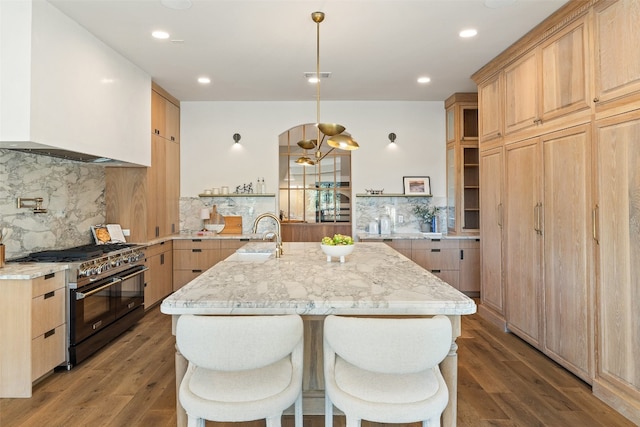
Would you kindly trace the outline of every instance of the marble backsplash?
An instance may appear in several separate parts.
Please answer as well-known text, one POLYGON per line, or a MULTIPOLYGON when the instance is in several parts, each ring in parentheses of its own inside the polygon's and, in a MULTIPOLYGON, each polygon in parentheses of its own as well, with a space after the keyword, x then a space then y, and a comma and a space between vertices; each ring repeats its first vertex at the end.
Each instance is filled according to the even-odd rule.
POLYGON ((11 235, 4 241, 7 259, 23 256, 36 251, 74 246, 91 243, 93 239, 90 229, 91 225, 99 224, 105 222, 105 175, 104 166, 77 162, 32 154, 0 149, 0 228, 9 228, 11 235), (32 209, 17 207, 17 197, 26 198, 42 197, 45 213, 34 213, 32 209))
MULTIPOLYGON (((250 233, 255 219, 258 215, 267 212, 276 213, 275 197, 231 197, 218 196, 214 197, 180 197, 180 230, 183 232, 192 232, 202 230, 203 226, 203 222, 200 218, 201 209, 206 207, 210 208, 215 205, 219 214, 224 215, 242 216, 243 233, 250 233)), ((259 229, 259 232, 262 228, 262 223, 259 229)))
POLYGON ((427 203, 432 206, 438 207, 438 211, 436 223, 436 232, 447 234, 445 202, 444 198, 420 197, 413 196, 409 197, 395 196, 378 196, 372 197, 360 196, 355 198, 356 234, 368 231, 368 226, 370 222, 379 219, 382 214, 390 215, 391 223, 391 229, 393 233, 413 233, 420 232, 420 222, 413 212, 413 207, 419 204, 423 205, 427 203))

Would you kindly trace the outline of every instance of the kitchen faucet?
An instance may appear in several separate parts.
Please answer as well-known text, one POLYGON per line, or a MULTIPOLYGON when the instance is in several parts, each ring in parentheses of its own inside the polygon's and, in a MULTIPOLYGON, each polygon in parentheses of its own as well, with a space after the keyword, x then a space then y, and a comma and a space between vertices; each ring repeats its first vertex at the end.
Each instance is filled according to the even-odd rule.
MULTIPOLYGON (((282 242, 281 227, 281 223, 279 219, 275 214, 268 212, 258 215, 256 218, 253 225, 252 233, 257 233, 258 225, 261 220, 265 218, 269 218, 273 219, 276 223, 277 227, 277 231, 274 233, 276 238, 276 258, 281 257, 283 253, 282 242)), ((268 235, 265 232, 263 239, 268 235)))

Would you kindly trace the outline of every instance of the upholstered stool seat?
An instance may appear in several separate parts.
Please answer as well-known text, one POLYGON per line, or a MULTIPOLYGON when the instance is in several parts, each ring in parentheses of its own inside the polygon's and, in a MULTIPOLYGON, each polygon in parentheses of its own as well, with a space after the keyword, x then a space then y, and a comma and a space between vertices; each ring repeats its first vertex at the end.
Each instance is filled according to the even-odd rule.
POLYGON ((266 419, 267 426, 280 427, 282 412, 295 403, 295 427, 302 427, 302 374, 303 332, 302 321, 299 316, 190 316, 186 315, 179 317, 176 336, 179 350, 190 363, 179 389, 179 399, 188 416, 189 426, 204 426, 204 420, 224 422, 239 422, 266 419))
POLYGON ((443 316, 420 319, 378 319, 330 316, 325 321, 324 338, 325 387, 326 391, 325 420, 326 426, 332 426, 333 405, 342 410, 347 417, 347 427, 359 426, 362 419, 384 423, 406 423, 422 421, 425 426, 439 426, 441 414, 448 403, 448 390, 438 366, 448 353, 451 345, 451 325, 449 319, 443 316))

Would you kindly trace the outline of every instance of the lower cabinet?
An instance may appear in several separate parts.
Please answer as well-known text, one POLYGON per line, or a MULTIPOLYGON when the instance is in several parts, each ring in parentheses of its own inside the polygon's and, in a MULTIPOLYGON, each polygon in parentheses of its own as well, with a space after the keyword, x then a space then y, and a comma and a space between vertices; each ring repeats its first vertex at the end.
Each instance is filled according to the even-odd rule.
POLYGON ((234 253, 238 249, 250 241, 250 239, 241 239, 234 238, 230 239, 177 239, 173 241, 173 291, 177 290, 197 277, 205 271, 234 253))
POLYGON ((480 238, 468 238, 458 239, 454 238, 440 239, 400 239, 384 238, 382 239, 366 239, 367 242, 383 242, 391 247, 452 286, 471 297, 477 297, 480 293, 480 238))
POLYGON ((31 397, 33 382, 65 362, 66 358, 66 328, 65 307, 66 293, 65 272, 61 271, 29 280, 0 280, 0 291, 4 297, 0 300, 0 363, 0 398, 16 397, 31 397))
POLYGON ((207 239, 186 239, 184 240, 174 240, 174 247, 173 291, 176 291, 221 260, 220 244, 221 240, 207 239))
POLYGON ((166 241, 164 242, 152 245, 146 248, 145 252, 146 258, 146 265, 148 269, 145 273, 145 284, 144 297, 145 311, 173 292, 173 245, 172 241, 166 241))

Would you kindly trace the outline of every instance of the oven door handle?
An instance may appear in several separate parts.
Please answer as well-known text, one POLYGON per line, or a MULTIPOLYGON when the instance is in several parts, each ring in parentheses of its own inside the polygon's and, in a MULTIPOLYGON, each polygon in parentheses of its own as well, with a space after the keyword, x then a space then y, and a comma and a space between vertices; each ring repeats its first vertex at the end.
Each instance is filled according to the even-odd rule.
POLYGON ((123 280, 119 278, 115 278, 110 282, 104 285, 85 293, 80 292, 76 292, 76 300, 80 300, 99 292, 116 284, 121 282, 123 280))
POLYGON ((147 267, 143 267, 142 269, 138 270, 135 272, 123 277, 117 277, 122 281, 124 281, 143 273, 150 269, 147 267))

